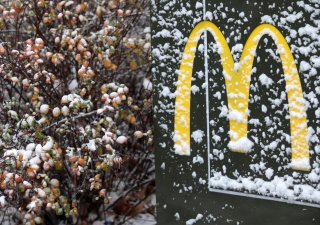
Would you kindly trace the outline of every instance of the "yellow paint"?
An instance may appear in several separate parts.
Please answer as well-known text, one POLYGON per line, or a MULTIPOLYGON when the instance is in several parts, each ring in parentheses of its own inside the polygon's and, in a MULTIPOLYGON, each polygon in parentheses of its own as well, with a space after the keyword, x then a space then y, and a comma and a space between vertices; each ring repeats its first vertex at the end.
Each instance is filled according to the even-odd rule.
MULTIPOLYGON (((285 39, 277 28, 268 24, 263 24, 257 27, 250 35, 244 48, 237 68, 235 68, 235 63, 229 47, 224 36, 216 25, 208 21, 202 21, 192 31, 186 44, 180 66, 180 71, 178 80, 175 113, 175 145, 176 153, 184 155, 190 155, 190 114, 191 84, 193 67, 195 55, 199 39, 205 31, 210 31, 219 47, 219 52, 225 76, 225 80, 228 99, 228 105, 230 124, 230 139, 232 144, 242 138, 247 138, 248 126, 248 110, 250 81, 256 49, 262 36, 266 34, 272 37, 277 46, 282 62, 285 78, 289 105, 291 136, 292 160, 293 169, 306 171, 309 170, 309 152, 307 136, 307 121, 302 90, 298 72, 293 56, 285 39), (233 114, 241 115, 240 120, 232 117, 233 114), (307 162, 307 164, 302 165, 298 162, 307 162)), ((232 149, 232 151, 246 153, 246 151, 239 149, 232 149)))

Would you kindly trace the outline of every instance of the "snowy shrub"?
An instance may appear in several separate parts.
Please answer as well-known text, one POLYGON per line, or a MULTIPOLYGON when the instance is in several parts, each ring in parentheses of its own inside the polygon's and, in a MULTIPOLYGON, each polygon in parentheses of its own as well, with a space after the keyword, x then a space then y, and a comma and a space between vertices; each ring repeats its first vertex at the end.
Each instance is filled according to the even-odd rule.
POLYGON ((99 0, 85 1, 31 0, 0 0, 0 7, 0 148, 2 156, 0 162, 0 206, 4 209, 9 206, 16 208, 20 214, 15 218, 24 224, 54 224, 58 221, 68 221, 67 223, 77 223, 88 215, 91 210, 104 204, 108 206, 112 200, 110 193, 124 190, 148 179, 148 172, 152 165, 150 155, 152 140, 152 111, 150 75, 150 37, 148 25, 148 2, 135 0, 99 0), (132 175, 132 170, 137 173, 132 175))

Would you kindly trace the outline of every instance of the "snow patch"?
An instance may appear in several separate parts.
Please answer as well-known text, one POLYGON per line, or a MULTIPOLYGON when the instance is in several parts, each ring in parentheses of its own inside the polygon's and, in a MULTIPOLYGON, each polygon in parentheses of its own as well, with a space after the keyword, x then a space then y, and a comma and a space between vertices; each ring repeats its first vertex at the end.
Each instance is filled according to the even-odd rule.
POLYGON ((248 139, 249 138, 243 137, 236 141, 230 141, 230 143, 228 145, 229 148, 233 151, 245 153, 249 153, 252 149, 253 145, 253 142, 248 139))
POLYGON ((191 225, 195 224, 195 223, 203 218, 203 215, 201 214, 197 214, 196 218, 194 219, 188 219, 190 220, 186 221, 186 225, 191 225))
POLYGON ((192 133, 191 137, 193 138, 196 143, 201 143, 203 141, 204 133, 202 130, 197 130, 193 132, 192 133))
POLYGON ((290 165, 292 169, 296 170, 309 171, 310 169, 310 163, 308 158, 305 158, 301 159, 292 159, 292 161, 290 165))

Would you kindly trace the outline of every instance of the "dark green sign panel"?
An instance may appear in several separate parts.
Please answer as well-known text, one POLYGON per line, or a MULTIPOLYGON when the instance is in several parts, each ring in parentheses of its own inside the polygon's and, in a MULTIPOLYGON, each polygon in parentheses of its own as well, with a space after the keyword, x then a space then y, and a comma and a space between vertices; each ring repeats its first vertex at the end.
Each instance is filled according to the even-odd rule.
POLYGON ((303 1, 275 0, 248 0, 240 1, 233 0, 168 1, 152 1, 153 59, 156 149, 157 202, 158 224, 194 224, 303 225, 320 224, 320 104, 320 0, 303 1))

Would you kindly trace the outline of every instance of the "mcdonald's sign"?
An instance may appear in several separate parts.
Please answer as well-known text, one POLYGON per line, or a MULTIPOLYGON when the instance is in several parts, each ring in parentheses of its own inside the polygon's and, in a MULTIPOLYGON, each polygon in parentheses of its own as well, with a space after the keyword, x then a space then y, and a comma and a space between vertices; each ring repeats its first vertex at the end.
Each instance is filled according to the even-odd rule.
POLYGON ((227 42, 218 27, 210 21, 204 21, 196 25, 189 37, 181 60, 180 71, 177 87, 177 93, 175 107, 175 147, 178 154, 190 155, 190 109, 191 87, 192 71, 195 55, 195 51, 200 37, 204 32, 209 31, 214 37, 221 49, 220 54, 224 72, 227 92, 230 126, 230 140, 229 148, 236 152, 246 153, 251 150, 252 145, 251 141, 247 139, 248 108, 250 80, 256 48, 262 36, 266 35, 270 35, 277 45, 283 67, 285 78, 289 105, 291 130, 292 162, 292 168, 298 170, 304 170, 308 171, 310 169, 309 160, 309 152, 307 136, 307 121, 301 84, 297 68, 289 46, 279 30, 273 26, 268 24, 263 24, 256 28, 249 37, 244 49, 239 63, 235 64, 227 42))
POLYGON ((154 2, 152 19, 153 35, 153 66, 155 93, 154 97, 155 113, 155 132, 158 196, 158 224, 256 224, 318 224, 320 220, 318 213, 320 206, 320 75, 320 24, 315 15, 320 15, 320 2, 316 0, 295 2, 270 0, 224 1, 218 0, 204 1, 154 2))

